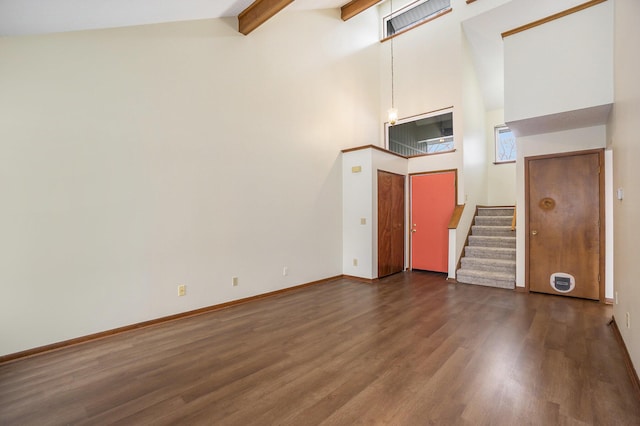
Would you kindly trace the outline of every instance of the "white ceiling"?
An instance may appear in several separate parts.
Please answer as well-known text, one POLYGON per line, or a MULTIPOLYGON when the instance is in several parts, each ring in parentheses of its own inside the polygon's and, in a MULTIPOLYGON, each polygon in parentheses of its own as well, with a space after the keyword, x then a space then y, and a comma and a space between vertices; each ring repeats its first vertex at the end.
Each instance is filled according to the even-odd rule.
MULTIPOLYGON (((236 16, 253 2, 253 0, 0 0, 0 36, 12 36, 120 27, 178 21, 204 19, 236 16)), ((286 9, 315 9, 336 8, 348 3, 348 0, 296 0, 286 9)))

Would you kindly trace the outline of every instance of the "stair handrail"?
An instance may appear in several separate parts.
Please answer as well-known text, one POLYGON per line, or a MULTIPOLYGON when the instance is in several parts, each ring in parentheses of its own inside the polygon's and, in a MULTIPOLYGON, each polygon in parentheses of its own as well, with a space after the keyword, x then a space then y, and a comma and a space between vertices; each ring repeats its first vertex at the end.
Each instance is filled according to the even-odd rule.
POLYGON ((512 219, 511 230, 514 231, 515 231, 516 227, 516 206, 514 206, 514 210, 512 219))
POLYGON ((456 205, 452 213, 448 227, 448 229, 457 229, 459 223, 461 219, 462 215, 465 206, 466 205, 462 204, 460 205, 456 205))

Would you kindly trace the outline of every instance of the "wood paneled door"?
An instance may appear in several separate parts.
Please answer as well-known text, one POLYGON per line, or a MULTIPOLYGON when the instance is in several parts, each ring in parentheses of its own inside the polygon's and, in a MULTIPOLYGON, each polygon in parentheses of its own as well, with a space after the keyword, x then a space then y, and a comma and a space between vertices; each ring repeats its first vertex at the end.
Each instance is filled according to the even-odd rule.
POLYGON ((598 300, 604 300, 604 208, 604 179, 602 171, 603 150, 590 151, 537 157, 525 158, 527 225, 526 252, 527 282, 530 291, 570 296, 598 300), (556 286, 557 275, 565 280, 556 286))
POLYGON ((442 272, 448 272, 448 225, 456 203, 456 171, 445 171, 432 173, 415 175, 411 175, 411 268, 415 269, 442 272))
POLYGON ((404 224, 405 206, 405 176, 379 170, 377 178, 378 182, 377 196, 378 200, 378 277, 390 275, 404 270, 405 228, 404 224))

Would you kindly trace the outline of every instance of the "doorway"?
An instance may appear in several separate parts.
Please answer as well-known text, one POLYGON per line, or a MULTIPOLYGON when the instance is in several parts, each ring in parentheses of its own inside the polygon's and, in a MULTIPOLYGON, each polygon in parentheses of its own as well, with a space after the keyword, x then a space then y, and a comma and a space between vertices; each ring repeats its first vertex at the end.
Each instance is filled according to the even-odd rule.
POLYGON ((377 182, 378 186, 377 194, 378 202, 378 277, 384 277, 404 270, 405 230, 404 221, 405 209, 405 176, 378 170, 377 182))
POLYGON ((448 170, 430 173, 411 175, 411 269, 425 270, 439 272, 448 272, 448 225, 456 204, 456 194, 457 170, 448 170))
POLYGON ((530 291, 604 301, 604 174, 602 170, 604 150, 591 150, 586 151, 525 158, 526 208, 527 215, 526 232, 526 259, 527 285, 530 291))

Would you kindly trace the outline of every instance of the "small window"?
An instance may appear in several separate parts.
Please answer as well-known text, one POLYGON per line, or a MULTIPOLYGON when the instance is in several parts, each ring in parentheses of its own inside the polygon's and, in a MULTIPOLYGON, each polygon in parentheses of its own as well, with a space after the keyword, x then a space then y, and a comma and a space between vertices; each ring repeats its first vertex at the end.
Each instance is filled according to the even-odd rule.
POLYGON ((516 141, 515 136, 509 128, 505 126, 497 126, 495 129, 495 162, 496 164, 516 161, 516 141))
POLYGON ((397 124, 389 126, 387 122, 387 129, 386 133, 388 150, 407 157, 421 155, 454 151, 453 114, 451 108, 446 111, 438 111, 434 113, 425 114, 404 119, 398 120, 397 124))
POLYGON ((451 0, 419 0, 410 4, 397 12, 393 12, 383 20, 384 34, 384 39, 416 26, 427 20, 450 10, 450 6, 451 0))

